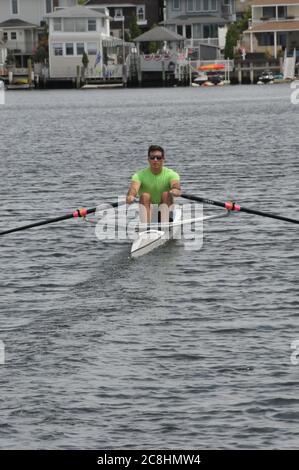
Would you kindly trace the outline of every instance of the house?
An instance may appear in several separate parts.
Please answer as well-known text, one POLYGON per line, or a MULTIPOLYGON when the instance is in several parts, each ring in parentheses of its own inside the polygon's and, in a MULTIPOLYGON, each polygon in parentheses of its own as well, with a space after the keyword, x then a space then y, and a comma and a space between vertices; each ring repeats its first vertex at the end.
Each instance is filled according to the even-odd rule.
POLYGON ((88 65, 84 71, 86 78, 103 77, 107 71, 105 68, 107 64, 111 65, 109 79, 111 77, 113 66, 118 66, 118 74, 122 77, 121 66, 124 55, 120 60, 117 56, 117 52, 113 50, 119 46, 120 40, 114 40, 110 36, 110 19, 108 10, 105 8, 95 10, 84 6, 77 6, 58 9, 46 16, 49 22, 49 71, 50 79, 75 79, 78 75, 78 69, 82 70, 83 65, 82 60, 84 52, 88 55, 88 65))
POLYGON ((6 70, 5 65, 7 54, 7 50, 5 42, 2 40, 1 33, 0 35, 0 76, 6 75, 6 70))
POLYGON ((247 30, 243 34, 242 45, 250 52, 267 52, 276 58, 284 51, 288 52, 299 48, 299 0, 252 0, 252 19, 247 30))
POLYGON ((185 85, 190 83, 189 65, 184 47, 184 38, 176 33, 162 26, 157 26, 134 39, 137 44, 138 53, 139 57, 137 71, 139 84, 144 83, 159 83, 165 85, 167 84, 172 86, 176 84, 185 85), (146 45, 153 43, 161 47, 154 53, 143 52, 147 49, 146 45))
POLYGON ((31 56, 38 43, 39 35, 43 32, 45 20, 45 15, 53 11, 54 7, 58 5, 58 0, 1 0, 0 5, 0 31, 2 34, 2 39, 5 43, 9 55, 14 57, 14 62, 16 67, 26 67, 28 58, 31 56))
POLYGON ((56 6, 61 7, 70 7, 77 6, 78 4, 78 0, 57 0, 58 5, 56 6))
POLYGON ((236 19, 235 10, 235 4, 234 0, 166 0, 165 19, 163 23, 166 27, 179 34, 185 37, 189 41, 185 42, 191 47, 195 47, 197 43, 204 43, 224 47, 224 44, 219 44, 219 27, 223 27, 236 19))
POLYGON ((112 35, 118 37, 123 37, 123 33, 122 28, 129 30, 131 20, 134 15, 137 20, 137 24, 142 32, 149 30, 154 25, 163 20, 163 0, 94 0, 87 0, 85 4, 88 7, 96 7, 96 6, 108 8, 110 16, 112 20, 110 26, 112 35), (124 25, 121 24, 124 20, 124 25))
POLYGON ((235 0, 235 8, 236 18, 237 20, 241 19, 248 10, 252 10, 251 9, 252 0, 235 0))

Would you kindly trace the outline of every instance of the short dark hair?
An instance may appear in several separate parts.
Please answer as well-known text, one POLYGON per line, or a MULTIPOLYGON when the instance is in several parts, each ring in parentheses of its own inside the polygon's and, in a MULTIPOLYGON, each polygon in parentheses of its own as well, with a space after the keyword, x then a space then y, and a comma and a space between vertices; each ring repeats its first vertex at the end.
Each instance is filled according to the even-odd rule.
POLYGON ((163 159, 164 157, 164 150, 161 146, 155 145, 151 145, 150 147, 149 145, 148 153, 148 157, 149 157, 151 152, 156 151, 160 151, 162 155, 163 159))

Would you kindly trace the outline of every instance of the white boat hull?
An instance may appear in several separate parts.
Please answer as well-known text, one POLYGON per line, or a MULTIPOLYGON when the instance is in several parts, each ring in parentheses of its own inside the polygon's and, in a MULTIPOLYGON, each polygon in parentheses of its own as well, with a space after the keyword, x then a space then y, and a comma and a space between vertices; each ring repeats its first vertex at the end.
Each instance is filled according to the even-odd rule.
MULTIPOLYGON (((181 226, 178 222, 178 225, 163 230, 159 230, 150 228, 139 233, 138 237, 133 243, 131 249, 131 257, 136 258, 144 255, 149 253, 153 250, 166 243, 170 239, 174 238, 175 234, 181 230, 181 226)), ((176 208, 174 212, 174 218, 173 222, 175 223, 181 220, 181 208, 176 208)))

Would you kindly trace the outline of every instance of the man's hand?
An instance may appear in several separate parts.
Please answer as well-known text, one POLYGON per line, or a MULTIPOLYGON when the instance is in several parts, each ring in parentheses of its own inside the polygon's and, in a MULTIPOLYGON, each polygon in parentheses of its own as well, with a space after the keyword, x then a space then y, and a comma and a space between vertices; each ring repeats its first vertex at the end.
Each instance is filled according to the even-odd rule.
POLYGON ((175 197, 179 197, 181 194, 181 190, 177 188, 172 188, 169 192, 170 195, 175 197))
POLYGON ((133 195, 128 195, 126 198, 126 203, 128 204, 132 204, 134 202, 135 198, 135 196, 133 195))
POLYGON ((138 181, 132 181, 129 189, 127 194, 126 201, 127 204, 131 204, 134 202, 135 198, 138 194, 139 189, 141 185, 142 184, 138 181))

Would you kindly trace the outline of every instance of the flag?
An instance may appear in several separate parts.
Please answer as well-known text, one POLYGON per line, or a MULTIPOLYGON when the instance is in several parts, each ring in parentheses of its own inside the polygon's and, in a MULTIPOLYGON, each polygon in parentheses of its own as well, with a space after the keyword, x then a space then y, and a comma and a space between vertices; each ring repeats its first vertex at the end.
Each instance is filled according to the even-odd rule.
POLYGON ((99 50, 97 54, 98 55, 96 55, 94 68, 96 68, 96 67, 101 61, 101 54, 99 50))

